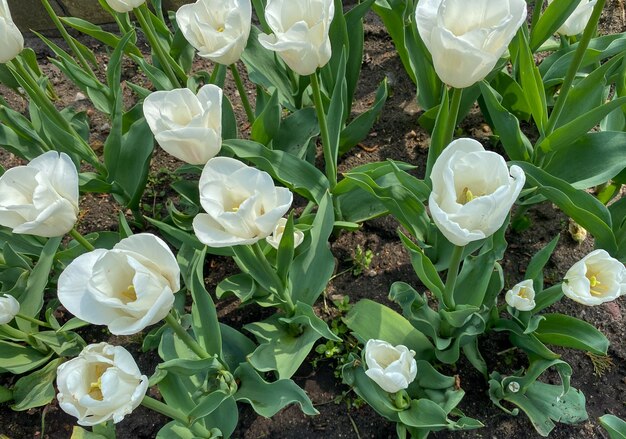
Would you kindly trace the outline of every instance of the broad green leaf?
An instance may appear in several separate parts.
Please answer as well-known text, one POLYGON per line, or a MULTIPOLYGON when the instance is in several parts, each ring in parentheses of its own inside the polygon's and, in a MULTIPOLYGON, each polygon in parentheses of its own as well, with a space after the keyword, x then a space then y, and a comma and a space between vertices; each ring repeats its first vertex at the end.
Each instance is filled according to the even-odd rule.
POLYGON ((610 414, 607 414, 600 417, 599 421, 603 428, 609 433, 610 439, 626 439, 626 422, 614 415, 610 414))
POLYGON ((230 370, 234 370, 241 363, 247 361, 247 356, 255 350, 256 346, 251 340, 240 332, 233 328, 224 324, 220 323, 220 332, 222 337, 223 351, 223 360, 228 366, 230 370))
MULTIPOLYGON (((93 24, 85 20, 74 17, 59 17, 63 23, 79 31, 84 34, 88 35, 105 44, 114 49, 117 47, 121 40, 121 38, 110 32, 104 31, 102 27, 93 24)), ((141 52, 135 44, 134 40, 124 48, 125 53, 141 56, 141 52)))
POLYGON ((417 358, 428 360, 433 357, 433 346, 425 336, 411 325, 404 317, 387 307, 367 299, 364 299, 355 304, 344 319, 345 324, 362 340, 366 341, 370 339, 378 339, 386 341, 394 345, 402 344, 415 351, 417 358))
POLYGON ((255 120, 251 128, 251 139, 267 146, 277 134, 279 132, 281 121, 281 108, 278 99, 278 93, 275 89, 270 99, 255 120))
POLYGON ((56 374, 57 367, 65 360, 62 359, 56 359, 47 364, 46 366, 26 376, 20 378, 15 384, 13 388, 13 394, 14 404, 11 405, 11 409, 17 411, 23 411, 31 408, 43 406, 51 402, 54 398, 56 393, 53 384, 56 374))
POLYGON ((284 151, 302 160, 306 160, 309 153, 309 147, 312 139, 318 136, 319 132, 319 127, 314 107, 306 107, 291 114, 282 121, 278 132, 272 144, 273 149, 284 151))
POLYGON ((555 33, 557 29, 561 26, 577 7, 581 0, 553 0, 548 6, 541 16, 536 25, 531 31, 530 46, 531 51, 534 52, 549 38, 555 33))
POLYGON ((535 333, 538 338, 545 343, 592 352, 598 355, 607 355, 609 343, 607 337, 592 325, 576 318, 560 314, 543 314, 544 319, 540 323, 535 333))
POLYGON ((286 406, 293 403, 298 403, 304 414, 311 416, 319 414, 304 391, 291 380, 287 379, 282 379, 269 383, 263 380, 255 370, 248 364, 242 363, 235 372, 235 376, 240 380, 239 388, 234 397, 238 401, 243 401, 250 404, 257 414, 268 418, 271 417, 286 406))
POLYGON ((529 279, 533 280, 533 285, 536 292, 539 292, 543 290, 543 269, 549 260, 559 240, 560 235, 557 235, 556 237, 534 255, 528 265, 525 274, 525 279, 529 279))
MULTIPOLYGON (((421 248, 414 243, 405 235, 400 230, 399 233, 400 237, 404 246, 410 253, 412 265, 419 279, 437 298, 442 299, 445 286, 431 260, 426 256, 421 248)), ((397 284, 399 282, 395 282, 392 286, 397 284)))
MULTIPOLYGON (((523 31, 518 31, 518 43, 520 50, 518 55, 520 83, 527 97, 533 119, 539 129, 539 133, 543 133, 548 121, 547 108, 545 92, 542 78, 536 65, 526 38, 523 31)), ((554 0, 557 1, 568 1, 566 0, 554 0)))
POLYGON ((17 375, 24 373, 37 368, 48 361, 52 355, 52 352, 45 354, 31 347, 18 344, 6 341, 0 340, 0 372, 8 372, 17 375))
POLYGON ((418 400, 412 400, 409 408, 398 413, 399 418, 402 423, 410 427, 421 428, 432 430, 442 429, 448 426, 447 416, 444 410, 436 403, 428 399, 423 398, 418 400))
POLYGON ((212 413, 227 399, 231 396, 230 394, 225 391, 221 390, 217 390, 207 395, 203 395, 198 404, 194 409, 190 411, 188 415, 191 421, 194 422, 199 419, 204 417, 212 413))

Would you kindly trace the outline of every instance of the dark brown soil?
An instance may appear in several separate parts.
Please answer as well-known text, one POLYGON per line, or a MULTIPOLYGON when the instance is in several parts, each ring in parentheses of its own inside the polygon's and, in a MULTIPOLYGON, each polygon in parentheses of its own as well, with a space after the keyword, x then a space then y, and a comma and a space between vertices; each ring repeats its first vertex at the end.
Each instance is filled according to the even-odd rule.
MULTIPOLYGON (((415 89, 407 76, 379 19, 371 13, 366 16, 365 57, 354 110, 356 115, 371 104, 377 85, 386 76, 390 81, 391 93, 381 117, 361 147, 356 147, 342 159, 338 170, 345 172, 358 165, 390 158, 417 165, 416 175, 423 177, 429 137, 416 121, 421 112, 415 101, 415 89)), ((270 419, 258 417, 248 406, 241 406, 239 427, 233 436, 241 438, 396 438, 394 426, 365 405, 360 405, 355 395, 335 377, 335 362, 322 359, 313 366, 316 355, 312 354, 293 378, 307 392, 321 415, 307 418, 295 406, 289 407, 270 419)), ((338 263, 337 276, 329 286, 319 307, 320 315, 328 317, 338 315, 331 300, 348 295, 351 303, 367 298, 392 306, 387 297, 390 285, 396 281, 404 281, 422 289, 397 235, 398 224, 392 218, 380 218, 364 224, 360 230, 333 238, 332 249, 338 263), (350 270, 357 247, 373 252, 372 264, 357 277, 350 270)), ((597 418, 608 412, 626 419, 626 350, 622 341, 626 336, 623 300, 596 307, 584 307, 565 299, 554 306, 554 310, 586 320, 603 331, 612 343, 609 352, 614 366, 602 376, 596 376, 590 358, 581 352, 563 349, 558 351, 573 368, 572 385, 586 394, 589 421, 577 426, 557 425, 551 437, 560 439, 609 437, 598 425, 597 418)), ((558 282, 569 267, 594 247, 590 239, 579 246, 568 234, 566 217, 552 205, 545 203, 530 209, 531 228, 519 234, 510 232, 507 236, 509 247, 503 263, 507 285, 513 285, 523 278, 525 268, 532 255, 557 235, 562 235, 559 244, 546 268, 546 282, 558 282)), ((525 416, 511 417, 493 406, 489 400, 485 381, 470 365, 461 362, 456 371, 467 394, 459 407, 468 415, 482 421, 486 427, 470 432, 433 434, 438 438, 530 438, 538 436, 525 416)), ((12 439, 43 437, 53 439, 69 438, 75 420, 61 411, 55 401, 45 408, 16 413, 5 404, 0 404, 0 436, 5 435, 12 439)), ((87 100, 77 100, 77 91, 45 57, 49 54, 41 42, 31 36, 26 43, 37 51, 44 70, 50 77, 61 98, 60 106, 70 105, 90 112, 93 145, 101 145, 110 128, 105 117, 90 109, 87 100)), ((81 200, 82 218, 78 228, 83 232, 117 228, 117 206, 109 197, 88 195, 81 200)), ((140 407, 117 426, 117 438, 153 438, 168 419, 140 407)), ((125 346, 133 353, 142 371, 150 376, 159 360, 155 352, 142 353, 137 338, 114 338, 98 327, 83 334, 87 342, 108 340, 125 346)), ((259 310, 253 307, 240 308, 231 300, 218 302, 219 319, 238 328, 260 318, 259 310)), ((500 352, 510 347, 505 337, 490 335, 479 342, 490 368, 507 368, 500 352)), ((601 25, 604 33, 617 33, 626 31, 622 0, 608 1, 601 25)), ((234 264, 225 258, 211 257, 207 262, 207 285, 210 292, 219 281, 236 271, 234 264)), ((478 111, 474 111, 461 125, 464 135, 476 138, 489 147, 489 130, 478 111)), ((158 200, 154 195, 167 188, 167 173, 162 173, 163 178, 153 178, 144 203, 158 211, 158 200)), ((181 164, 157 148, 152 166, 153 171, 172 170, 181 164)), ((227 79, 226 93, 234 104, 240 123, 240 136, 246 136, 244 117, 232 81, 227 79)), ((16 110, 25 110, 24 101, 1 87, 0 92, 16 110)), ((16 158, 0 149, 0 164, 8 168, 21 163, 16 158)), ((123 73, 124 77, 135 82, 143 81, 129 62, 123 73)), ((105 63, 107 56, 96 43, 87 41, 105 63)), ((15 377, 0 376, 0 384, 10 385, 15 377)), ((127 105, 134 99, 126 89, 127 105)), ((206 63, 199 61, 196 69, 206 68, 206 63)))

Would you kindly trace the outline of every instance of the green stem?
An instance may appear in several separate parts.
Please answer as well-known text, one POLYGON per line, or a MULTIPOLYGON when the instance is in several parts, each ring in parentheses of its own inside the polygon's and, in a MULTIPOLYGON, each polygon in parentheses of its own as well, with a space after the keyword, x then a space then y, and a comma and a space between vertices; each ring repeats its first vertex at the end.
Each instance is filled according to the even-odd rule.
POLYGON ((196 423, 192 425, 190 418, 180 411, 160 401, 145 395, 141 403, 144 407, 164 415, 182 424, 188 428, 194 433, 200 437, 209 438, 211 437, 211 433, 207 429, 196 423))
POLYGON ((530 29, 535 29, 542 12, 542 8, 544 1, 542 0, 536 0, 534 3, 533 8, 534 6, 530 29))
POLYGON ((210 356, 205 349, 201 347, 195 339, 183 328, 175 317, 170 313, 165 317, 165 321, 176 334, 197 356, 202 359, 209 358, 210 356))
POLYGON ((149 18, 145 18, 148 11, 145 3, 139 7, 134 9, 133 11, 151 47, 154 51, 161 65, 169 79, 173 87, 176 88, 180 86, 180 83, 170 64, 163 48, 153 28, 149 22, 149 18))
POLYGON ((582 38, 578 44, 574 57, 569 67, 560 90, 557 100, 550 115, 544 137, 549 136, 554 130, 557 124, 566 102, 568 94, 571 89, 577 72, 582 62, 591 39, 595 33, 598 22, 604 6, 607 0, 598 0, 594 7, 589 21, 585 28, 582 38))
POLYGON ((21 84, 27 91, 30 97, 50 119, 75 138, 81 144, 82 149, 86 156, 82 155, 81 156, 100 171, 105 171, 104 167, 91 147, 76 131, 72 126, 60 113, 52 103, 46 94, 41 88, 28 69, 22 64, 21 60, 17 57, 5 65, 10 66, 12 72, 17 79, 21 79, 21 84))
POLYGON ((453 139, 454 133, 456 128, 457 122, 463 90, 458 88, 452 88, 452 96, 446 129, 443 146, 442 152, 453 139))
POLYGON ((218 63, 214 66, 213 70, 209 79, 209 83, 217 85, 223 88, 223 83, 221 84, 217 84, 217 80, 221 73, 224 68, 224 65, 218 63))
POLYGON ((232 74, 243 105, 245 111, 250 125, 254 124, 255 116, 248 99, 246 90, 243 83, 238 71, 236 64, 230 64, 229 68, 232 74))
POLYGON ((455 306, 454 293, 455 286, 463 254, 464 246, 455 246, 451 257, 450 264, 448 269, 443 297, 444 305, 448 310, 454 310, 455 306))
POLYGON ((325 164, 325 172, 330 184, 331 193, 337 183, 337 170, 336 157, 331 148, 329 131, 328 130, 327 121, 322 101, 320 85, 315 71, 310 77, 315 107, 320 128, 322 140, 325 164))
POLYGON ((5 325, 0 325, 0 334, 1 334, 13 339, 23 340, 29 342, 29 335, 25 332, 15 328, 7 324, 3 324, 5 325))
POLYGON ((85 238, 74 228, 67 233, 75 240, 85 248, 86 250, 91 251, 95 250, 95 247, 85 238))
POLYGON ((40 326, 48 328, 52 328, 52 326, 47 323, 37 319, 19 313, 14 317, 22 319, 40 326))
POLYGON ((286 289, 283 283, 280 279, 276 271, 271 265, 267 259, 265 255, 258 242, 257 242, 249 246, 252 248, 255 255, 260 264, 263 264, 267 273, 272 273, 277 290, 277 293, 280 298, 285 304, 287 308, 285 311, 290 315, 295 311, 295 306, 289 292, 286 289))
POLYGON ((69 34, 65 28, 55 12, 51 6, 48 0, 41 0, 42 3, 48 14, 66 42, 78 60, 82 67, 92 78, 97 79, 95 74, 89 65, 87 61, 76 45, 74 40, 69 34))

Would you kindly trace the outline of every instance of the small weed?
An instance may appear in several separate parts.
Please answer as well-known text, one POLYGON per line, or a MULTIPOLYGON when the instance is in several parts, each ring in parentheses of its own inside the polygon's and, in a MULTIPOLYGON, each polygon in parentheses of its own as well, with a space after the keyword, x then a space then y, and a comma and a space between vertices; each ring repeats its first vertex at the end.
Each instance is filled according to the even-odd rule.
POLYGON ((602 377, 606 373, 611 370, 614 365, 612 358, 609 356, 598 355, 591 352, 586 352, 586 354, 590 359, 592 363, 594 371, 594 375, 598 377, 602 377))
POLYGON ((370 249, 364 249, 358 244, 355 251, 355 255, 353 259, 353 265, 352 273, 355 277, 361 275, 364 271, 369 270, 374 254, 370 249))

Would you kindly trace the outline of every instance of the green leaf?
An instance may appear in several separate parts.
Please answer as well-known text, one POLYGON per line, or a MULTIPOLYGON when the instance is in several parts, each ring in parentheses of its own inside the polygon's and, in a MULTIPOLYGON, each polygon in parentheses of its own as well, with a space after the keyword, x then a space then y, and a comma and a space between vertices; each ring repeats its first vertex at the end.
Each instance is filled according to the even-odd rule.
POLYGON ((599 421, 603 428, 609 433, 610 439, 626 439, 626 422, 616 416, 609 414, 607 414, 600 417, 599 421))
POLYGON ((198 404, 188 415, 192 423, 199 419, 204 417, 214 412, 225 400, 231 396, 230 394, 225 391, 221 390, 216 390, 208 395, 204 395, 200 400, 198 404))
MULTIPOLYGON (((437 298, 442 299, 445 286, 431 260, 426 256, 421 248, 414 243, 401 231, 399 231, 400 238, 404 246, 410 253, 412 265, 419 279, 437 298)), ((392 290, 396 284, 403 284, 398 282, 397 282, 392 285, 392 290)))
POLYGON ((306 393, 291 380, 285 379, 280 379, 271 383, 264 381, 254 369, 248 364, 242 363, 239 368, 235 371, 235 375, 240 381, 239 389, 235 395, 236 401, 243 401, 249 403, 255 411, 259 415, 269 418, 288 405, 294 403, 299 404, 303 413, 310 416, 319 414, 312 404, 306 393))
POLYGON ((535 27, 531 30, 530 47, 531 51, 535 52, 547 39, 553 35, 572 13, 576 8, 581 0, 553 0, 548 6, 538 21, 535 27))
POLYGON ((411 325, 404 317, 387 307, 367 299, 364 299, 355 304, 343 320, 350 329, 363 341, 371 339, 380 339, 395 345, 402 344, 415 351, 417 358, 428 360, 433 357, 433 346, 425 336, 411 325))
POLYGON ((282 121, 278 132, 272 145, 273 149, 277 150, 281 150, 303 160, 307 158, 310 143, 313 138, 318 136, 320 131, 314 107, 306 107, 291 114, 282 121))
MULTIPOLYGON (((546 97, 542 78, 536 65, 524 33, 520 31, 518 34, 518 44, 520 48, 519 55, 519 69, 520 83, 528 99, 532 116, 538 128, 540 133, 543 133, 548 121, 546 97)), ((567 0, 557 0, 561 2, 567 0)))
POLYGON ((560 314, 543 314, 544 319, 540 322, 535 334, 540 341, 549 344, 592 352, 598 355, 607 355, 609 342, 605 335, 592 325, 576 318, 560 314))
POLYGON ((536 292, 543 290, 543 269, 549 260, 559 240, 560 235, 557 235, 556 237, 534 255, 528 265, 525 274, 525 279, 529 279, 533 280, 533 285, 536 292))
POLYGON ((11 409, 17 411, 23 411, 31 408, 43 406, 51 402, 55 396, 55 390, 53 384, 56 374, 57 367, 65 360, 61 359, 56 359, 47 364, 45 367, 19 379, 15 384, 13 390, 13 398, 15 402, 11 405, 11 409))
POLYGON ((0 372, 8 372, 17 375, 24 373, 37 368, 48 361, 52 355, 52 350, 47 355, 29 346, 25 346, 7 341, 0 340, 0 372))
POLYGON ((269 149, 259 143, 245 140, 233 140, 223 142, 223 148, 230 151, 241 159, 248 160, 293 191, 316 203, 320 204, 328 188, 328 180, 319 170, 309 163, 282 151, 269 149))
POLYGON ((445 428, 448 425, 446 413, 438 404, 428 399, 423 398, 418 400, 412 400, 409 408, 398 413, 399 418, 402 423, 411 427, 429 429, 428 430, 445 428))
MULTIPOLYGON (((121 38, 110 32, 104 31, 102 27, 93 24, 85 20, 74 17, 58 17, 65 24, 79 31, 84 34, 88 35, 105 44, 114 49, 117 47, 121 40, 121 38)), ((127 54, 133 54, 141 57, 141 52, 134 43, 136 42, 134 41, 130 44, 129 44, 124 47, 124 52, 127 54)))
POLYGON ((275 89, 270 99, 255 120, 251 128, 251 139, 267 146, 277 134, 280 128, 281 120, 281 107, 278 101, 278 93, 275 89))
POLYGON ((223 350, 223 360, 228 366, 230 370, 234 370, 241 363, 247 361, 247 356, 255 350, 256 346, 250 339, 235 329, 227 325, 220 323, 220 331, 222 336, 223 350))

